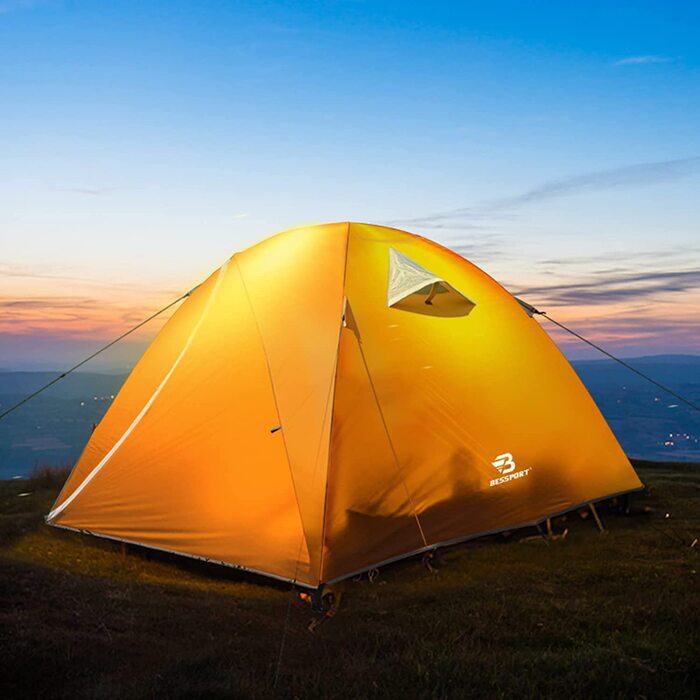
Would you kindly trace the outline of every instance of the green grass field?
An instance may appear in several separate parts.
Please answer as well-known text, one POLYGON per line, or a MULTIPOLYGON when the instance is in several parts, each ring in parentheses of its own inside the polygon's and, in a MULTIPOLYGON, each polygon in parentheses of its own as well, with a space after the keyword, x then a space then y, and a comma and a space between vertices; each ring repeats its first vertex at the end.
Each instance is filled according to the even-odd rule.
POLYGON ((543 697, 618 698, 700 698, 700 544, 691 545, 700 534, 700 464, 636 464, 648 490, 633 497, 634 515, 628 517, 600 510, 609 532, 599 535, 593 520, 574 513, 553 523, 557 533, 568 527, 568 537, 547 543, 532 530, 473 542, 442 551, 438 576, 433 576, 417 558, 382 569, 371 583, 366 576, 346 583, 340 614, 312 634, 305 629, 312 616, 310 607, 291 593, 290 586, 204 564, 49 528, 41 520, 57 495, 60 479, 50 476, 0 483, 0 698, 276 697, 289 698, 528 698, 543 697), (287 631, 276 683, 280 646, 285 626, 287 631))

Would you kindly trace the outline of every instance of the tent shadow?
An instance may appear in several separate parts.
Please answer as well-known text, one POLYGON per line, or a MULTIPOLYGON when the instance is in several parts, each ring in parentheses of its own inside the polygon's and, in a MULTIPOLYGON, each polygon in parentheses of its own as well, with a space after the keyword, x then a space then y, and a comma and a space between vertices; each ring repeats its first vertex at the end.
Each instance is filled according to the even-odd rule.
POLYGON ((423 306, 416 305, 415 307, 407 308, 403 307, 400 302, 391 307, 399 310, 426 316, 448 318, 467 317, 474 307, 470 305, 463 309, 451 308, 438 308, 434 306, 430 306, 423 304, 423 306))
POLYGON ((476 305, 458 294, 438 294, 430 303, 426 303, 425 296, 417 293, 404 298, 393 304, 391 308, 406 312, 435 317, 451 318, 462 317, 469 315, 476 305))

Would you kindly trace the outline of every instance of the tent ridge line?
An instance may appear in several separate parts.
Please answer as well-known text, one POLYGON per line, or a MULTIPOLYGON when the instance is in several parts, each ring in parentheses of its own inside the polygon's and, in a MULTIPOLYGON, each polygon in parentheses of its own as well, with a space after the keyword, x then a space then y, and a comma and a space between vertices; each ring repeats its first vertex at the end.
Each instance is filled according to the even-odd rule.
POLYGON ((333 375, 331 401, 331 411, 328 442, 328 447, 322 519, 322 527, 320 545, 319 572, 318 581, 322 580, 324 561, 325 544, 327 528, 327 511, 332 459, 332 448, 333 428, 340 353, 344 316, 347 312, 348 302, 346 292, 347 272, 349 252, 351 222, 347 222, 346 231, 346 240, 342 288, 343 310, 340 316, 339 323, 335 362, 335 367, 333 375))
POLYGON ((397 469, 399 475, 405 491, 408 502, 413 514, 420 536, 427 550, 433 545, 429 545, 422 526, 419 519, 417 509, 411 493, 404 476, 400 461, 390 434, 386 418, 382 409, 373 379, 372 379, 366 357, 361 343, 358 343, 363 362, 381 420, 397 469))
POLYGON ((428 542, 419 518, 417 509, 411 493, 404 476, 400 461, 394 445, 384 413, 380 403, 375 384, 371 375, 366 356, 362 344, 359 339, 359 329, 353 311, 358 337, 358 347, 375 404, 379 413, 380 418, 396 468, 406 495, 407 502, 415 520, 420 537, 424 544, 427 550, 431 547, 428 542))
POLYGON ((307 554, 309 547, 296 484, 289 454, 284 427, 282 420, 269 358, 264 338, 245 280, 242 268, 238 260, 239 252, 232 257, 238 271, 252 317, 254 321, 259 341, 265 360, 265 364, 278 422, 282 439, 291 483, 297 507, 297 511, 302 535, 296 562, 296 568, 293 579, 289 579, 292 583, 296 583, 297 579, 299 560, 303 543, 306 542, 307 554))

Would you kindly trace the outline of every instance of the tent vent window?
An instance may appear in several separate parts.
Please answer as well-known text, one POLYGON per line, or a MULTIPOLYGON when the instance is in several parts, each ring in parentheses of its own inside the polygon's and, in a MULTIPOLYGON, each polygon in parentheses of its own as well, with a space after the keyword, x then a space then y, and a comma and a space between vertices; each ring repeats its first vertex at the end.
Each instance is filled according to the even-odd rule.
POLYGON ((387 299, 387 306, 432 316, 465 316, 474 308, 475 303, 444 280, 393 248, 389 252, 389 275, 387 299))

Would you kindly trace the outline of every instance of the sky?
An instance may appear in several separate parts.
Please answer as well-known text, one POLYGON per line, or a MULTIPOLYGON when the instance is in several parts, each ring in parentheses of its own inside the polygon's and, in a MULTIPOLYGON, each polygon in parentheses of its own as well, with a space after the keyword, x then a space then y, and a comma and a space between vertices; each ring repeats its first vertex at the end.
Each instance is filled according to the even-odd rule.
MULTIPOLYGON (((471 259, 514 293, 622 356, 700 352, 700 7, 691 2, 342 2, 237 2, 0 0, 0 368, 60 368, 69 366, 190 289, 232 254, 282 229, 309 223, 352 220, 392 225, 432 238, 471 259)), ((161 319, 108 354, 104 362, 128 365, 159 326, 161 319)), ((592 357, 589 347, 555 335, 569 358, 592 357)))

